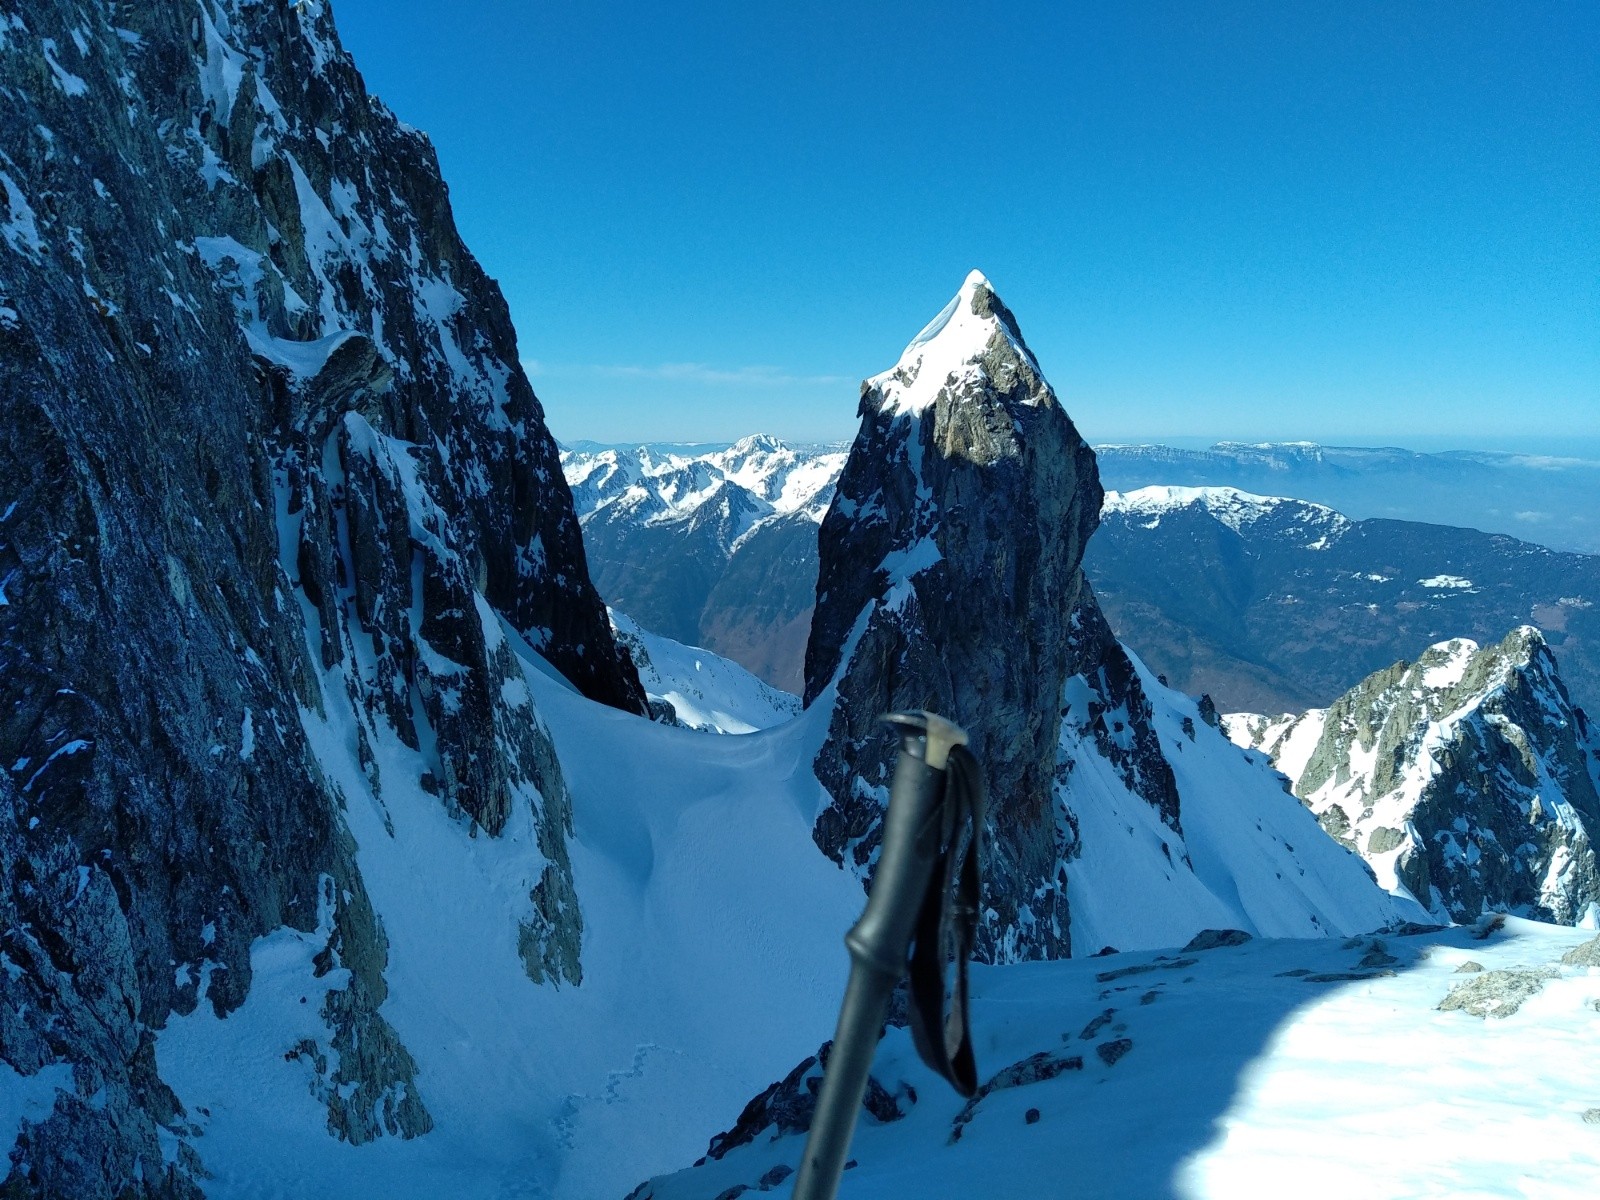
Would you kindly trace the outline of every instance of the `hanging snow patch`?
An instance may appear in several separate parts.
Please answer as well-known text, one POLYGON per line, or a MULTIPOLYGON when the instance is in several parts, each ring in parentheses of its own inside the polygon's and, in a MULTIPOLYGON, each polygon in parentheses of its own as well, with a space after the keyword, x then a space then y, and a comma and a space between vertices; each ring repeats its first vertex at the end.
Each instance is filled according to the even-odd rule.
POLYGON ((974 381, 983 375, 982 360, 996 335, 1008 341, 1028 362, 1037 365, 1030 352, 992 311, 979 313, 977 302, 980 291, 993 295, 993 287, 980 271, 971 270, 958 293, 910 342, 893 368, 866 381, 868 386, 882 391, 885 410, 900 415, 921 415, 947 386, 958 386, 964 381, 974 381))

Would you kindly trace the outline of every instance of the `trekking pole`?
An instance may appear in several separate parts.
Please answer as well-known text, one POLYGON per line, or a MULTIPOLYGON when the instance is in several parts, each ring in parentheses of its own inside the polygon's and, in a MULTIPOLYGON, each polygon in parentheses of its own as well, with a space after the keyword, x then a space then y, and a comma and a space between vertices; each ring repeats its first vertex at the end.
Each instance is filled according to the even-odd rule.
POLYGON ((967 1097, 977 1089, 968 1021, 966 967, 977 925, 979 880, 978 856, 983 804, 981 779, 963 729, 932 713, 894 713, 883 719, 900 727, 901 743, 884 824, 880 858, 863 915, 845 937, 852 967, 793 1194, 793 1200, 834 1200, 893 990, 909 970, 912 978, 909 1014, 914 1042, 923 1059, 967 1097), (953 1009, 944 1017, 946 944, 953 941, 958 964, 953 1009))

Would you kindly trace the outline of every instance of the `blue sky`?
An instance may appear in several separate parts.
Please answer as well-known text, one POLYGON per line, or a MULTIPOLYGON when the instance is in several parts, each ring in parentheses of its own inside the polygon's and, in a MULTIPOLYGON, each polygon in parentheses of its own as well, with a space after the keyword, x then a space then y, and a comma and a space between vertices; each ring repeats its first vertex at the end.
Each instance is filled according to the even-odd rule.
POLYGON ((372 89, 435 141, 465 240, 505 290, 535 385, 562 440, 730 439, 758 429, 804 440, 851 437, 860 378, 884 369, 976 266, 995 282, 1072 416, 1091 439, 1311 438, 1344 443, 1549 449, 1600 443, 1600 9, 1588 2, 967 4, 547 3, 336 0, 338 26, 372 89))

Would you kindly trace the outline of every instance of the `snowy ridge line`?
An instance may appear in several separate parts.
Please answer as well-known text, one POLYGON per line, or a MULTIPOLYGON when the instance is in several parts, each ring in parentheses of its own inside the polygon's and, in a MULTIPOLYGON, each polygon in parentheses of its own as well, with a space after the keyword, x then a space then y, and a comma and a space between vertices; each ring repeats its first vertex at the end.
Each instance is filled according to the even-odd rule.
POLYGON ((755 434, 728 446, 696 455, 644 445, 606 448, 598 451, 562 450, 560 459, 581 520, 586 521, 602 510, 613 509, 645 524, 667 524, 690 520, 715 501, 743 512, 741 536, 768 518, 799 514, 820 524, 845 457, 843 450, 797 447, 765 434, 755 434))
POLYGON ((1341 532, 1353 523, 1344 515, 1326 506, 1295 498, 1261 495, 1226 486, 1197 486, 1152 485, 1124 492, 1106 491, 1101 514, 1118 513, 1156 516, 1194 506, 1202 507, 1212 516, 1236 531, 1287 508, 1295 510, 1294 515, 1335 525, 1341 532))
POLYGON ((1571 704, 1540 631, 1524 624, 1499 644, 1485 647, 1462 637, 1430 646, 1414 663, 1403 662, 1369 677, 1327 708, 1273 717, 1238 712, 1224 718, 1224 728, 1237 745, 1266 754, 1326 831, 1365 858, 1386 891, 1417 898, 1436 920, 1469 921, 1485 908, 1568 924, 1583 920, 1600 899, 1600 876, 1590 834, 1600 816, 1600 749, 1585 716, 1571 704))

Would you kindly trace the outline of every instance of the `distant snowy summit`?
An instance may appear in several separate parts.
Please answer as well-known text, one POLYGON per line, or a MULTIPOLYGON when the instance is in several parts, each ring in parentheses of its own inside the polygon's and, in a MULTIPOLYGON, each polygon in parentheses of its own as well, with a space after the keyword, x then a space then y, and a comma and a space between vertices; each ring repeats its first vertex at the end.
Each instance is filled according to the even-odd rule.
POLYGON ((1307 544, 1312 548, 1322 548, 1330 537, 1340 536, 1354 525, 1347 517, 1325 506, 1286 497, 1257 495, 1229 487, 1193 487, 1156 485, 1125 492, 1107 491, 1101 514, 1123 514, 1142 520, 1143 528, 1154 528, 1164 515, 1190 508, 1198 509, 1238 533, 1270 531, 1281 536, 1314 535, 1307 544))
POLYGON ((1236 743, 1267 753, 1331 835, 1365 856, 1386 888, 1418 898, 1437 918, 1468 922, 1489 909, 1569 924, 1584 918, 1600 899, 1600 875, 1591 837, 1600 829, 1600 741, 1583 711, 1572 703, 1541 632, 1523 625, 1495 646, 1460 638, 1433 645, 1414 662, 1401 662, 1366 679, 1329 707, 1295 716, 1228 715, 1223 723, 1236 743))
POLYGON ((608 602, 653 632, 687 645, 702 646, 744 665, 769 683, 797 694, 803 687, 802 665, 815 587, 817 530, 846 457, 842 446, 792 444, 759 433, 727 446, 639 445, 564 450, 561 459, 583 530, 590 574, 608 602))
POLYGON ((764 520, 796 514, 820 523, 846 455, 840 446, 793 445, 764 434, 754 434, 729 445, 691 454, 688 447, 628 446, 562 450, 561 461, 580 519, 585 523, 604 510, 617 509, 605 517, 653 524, 704 521, 709 510, 741 513, 745 520, 728 528, 734 534, 724 549, 730 552, 739 537, 764 520))
POLYGON ((1473 451, 1426 453, 1394 447, 1327 446, 1311 442, 1242 443, 1224 441, 1202 451, 1161 445, 1103 444, 1095 449, 1106 488, 1128 493, 1148 486, 1229 487, 1256 494, 1295 497, 1332 507, 1353 520, 1381 518, 1466 527, 1532 541, 1556 550, 1600 553, 1600 462, 1573 458, 1473 451))

